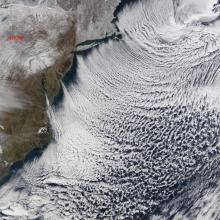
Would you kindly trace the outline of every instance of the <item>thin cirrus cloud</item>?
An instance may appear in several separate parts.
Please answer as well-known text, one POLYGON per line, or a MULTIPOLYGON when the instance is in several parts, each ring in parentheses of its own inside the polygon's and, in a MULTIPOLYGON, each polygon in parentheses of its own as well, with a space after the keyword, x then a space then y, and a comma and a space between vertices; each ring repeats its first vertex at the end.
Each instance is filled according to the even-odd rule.
POLYGON ((0 115, 2 111, 3 112, 7 112, 12 110, 13 109, 18 109, 23 108, 26 102, 24 97, 20 91, 19 92, 19 88, 7 82, 7 83, 0 82, 0 115))

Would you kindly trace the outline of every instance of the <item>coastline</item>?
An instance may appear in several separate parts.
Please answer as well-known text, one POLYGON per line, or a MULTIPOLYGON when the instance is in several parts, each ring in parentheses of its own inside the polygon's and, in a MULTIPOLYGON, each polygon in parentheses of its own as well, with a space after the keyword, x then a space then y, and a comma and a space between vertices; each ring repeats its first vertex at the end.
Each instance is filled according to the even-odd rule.
MULTIPOLYGON (((69 48, 67 49, 69 56, 67 63, 63 69, 57 74, 55 68, 56 64, 47 68, 46 70, 41 71, 40 76, 44 71, 49 73, 54 70, 53 74, 47 74, 43 73, 42 82, 42 87, 44 94, 47 94, 50 104, 56 108, 62 100, 62 96, 63 94, 61 85, 59 81, 63 81, 67 86, 71 82, 76 81, 77 58, 75 56, 84 54, 83 55, 87 56, 94 48, 99 47, 100 44, 108 42, 110 40, 121 40, 122 36, 117 27, 116 23, 118 18, 117 17, 119 13, 125 5, 129 4, 137 0, 122 0, 116 8, 114 12, 113 11, 114 18, 112 22, 118 32, 115 32, 105 36, 105 37, 92 40, 88 40, 81 42, 74 46, 73 50, 69 48), (52 75, 52 78, 47 76, 52 75)), ((47 125, 48 134, 46 139, 41 144, 31 147, 19 160, 15 160, 11 162, 10 166, 7 165, 5 173, 2 178, 0 176, 0 186, 6 182, 12 175, 14 173, 18 170, 23 167, 26 162, 30 162, 34 159, 42 154, 44 150, 53 140, 53 135, 51 126, 49 120, 47 125)), ((44 99, 44 106, 46 107, 46 103, 44 99)), ((45 107, 44 112, 47 112, 45 107)), ((64 43, 62 39, 63 44, 64 43)))
MULTIPOLYGON (((30 149, 24 156, 22 159, 18 160, 15 161, 8 166, 3 169, 3 173, 1 173, 0 178, 0 186, 1 186, 9 180, 13 174, 23 167, 23 165, 34 160, 35 159, 41 156, 43 152, 47 147, 53 140, 53 134, 52 129, 50 123, 50 121, 48 121, 48 125, 49 133, 48 133, 46 141, 43 141, 42 144, 31 148, 30 149)), ((57 92, 53 94, 53 97, 50 97, 50 101, 49 101, 51 105, 56 105, 56 100, 59 95, 61 88, 60 80, 62 80, 73 66, 73 61, 70 61, 70 64, 63 74, 64 75, 60 78, 58 78, 58 90, 55 91, 57 92)), ((45 94, 46 96, 48 91, 43 85, 42 89, 44 90, 45 94)), ((46 114, 47 109, 45 109, 44 111, 46 114)), ((74 57, 75 56, 71 57, 74 58, 74 57)), ((46 104, 46 99, 45 102, 46 104)), ((48 114, 47 117, 48 119, 48 114)))
POLYGON ((73 52, 75 48, 75 24, 74 17, 70 17, 68 21, 69 25, 65 32, 58 34, 59 37, 54 39, 53 45, 57 53, 54 63, 33 74, 29 74, 26 69, 24 69, 18 66, 13 66, 10 70, 9 74, 2 78, 2 80, 11 84, 16 88, 16 94, 20 100, 24 100, 25 104, 20 108, 11 108, 9 111, 1 112, 0 122, 1 126, 0 134, 6 138, 1 140, 1 146, 2 152, 0 155, 0 169, 1 173, 0 178, 0 185, 13 174, 18 167, 20 167, 28 160, 35 150, 42 151, 52 140, 53 134, 47 111, 47 103, 46 99, 48 98, 50 104, 52 104, 61 87, 60 82, 72 65, 73 52))

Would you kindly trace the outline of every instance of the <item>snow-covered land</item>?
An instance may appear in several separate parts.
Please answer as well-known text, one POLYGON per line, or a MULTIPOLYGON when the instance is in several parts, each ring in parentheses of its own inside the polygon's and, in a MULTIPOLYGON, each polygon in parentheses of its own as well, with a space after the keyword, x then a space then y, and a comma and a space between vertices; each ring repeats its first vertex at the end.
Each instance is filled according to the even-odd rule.
POLYGON ((88 40, 105 37, 105 36, 116 32, 115 26, 111 22, 114 18, 113 13, 120 0, 105 1, 93 0, 68 0, 64 1, 56 0, 0 0, 0 104, 0 122, 4 128, 0 130, 1 135, 0 142, 2 146, 1 153, 6 154, 8 159, 6 160, 0 156, 0 171, 3 162, 12 163, 16 161, 16 158, 22 159, 29 150, 33 148, 36 144, 30 143, 28 140, 32 139, 34 135, 38 134, 37 141, 43 145, 48 142, 42 142, 38 139, 40 135, 47 135, 46 132, 39 134, 39 129, 43 127, 49 132, 49 122, 46 114, 45 90, 49 99, 59 91, 59 79, 70 63, 66 62, 71 59, 74 48, 77 44, 88 40), (18 158, 17 155, 21 151, 14 152, 14 147, 23 146, 23 141, 28 145, 33 146, 25 150, 18 158), (34 122, 30 122, 29 117, 36 118, 34 122), (31 136, 26 137, 26 132, 34 134, 31 136), (6 153, 4 152, 10 146, 10 151, 6 153), (6 144, 8 139, 10 144, 6 144), (30 129, 34 125, 34 129, 30 129))

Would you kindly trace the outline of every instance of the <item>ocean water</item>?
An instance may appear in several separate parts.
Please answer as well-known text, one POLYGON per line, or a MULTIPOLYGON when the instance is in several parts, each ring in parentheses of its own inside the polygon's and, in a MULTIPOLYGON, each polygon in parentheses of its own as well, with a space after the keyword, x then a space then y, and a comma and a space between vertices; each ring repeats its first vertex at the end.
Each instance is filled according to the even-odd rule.
POLYGON ((218 5, 213 6, 216 1, 166 0, 142 0, 125 6, 117 14, 116 24, 122 35, 122 40, 110 40, 86 53, 76 54, 74 65, 67 81, 62 83, 62 95, 56 105, 48 108, 48 112, 54 131, 54 140, 45 150, 41 156, 28 163, 11 177, 11 179, 0 188, 0 218, 5 219, 132 219, 156 220, 163 219, 205 219, 214 220, 220 218, 219 205, 219 163, 220 105, 219 101, 220 29, 218 5))

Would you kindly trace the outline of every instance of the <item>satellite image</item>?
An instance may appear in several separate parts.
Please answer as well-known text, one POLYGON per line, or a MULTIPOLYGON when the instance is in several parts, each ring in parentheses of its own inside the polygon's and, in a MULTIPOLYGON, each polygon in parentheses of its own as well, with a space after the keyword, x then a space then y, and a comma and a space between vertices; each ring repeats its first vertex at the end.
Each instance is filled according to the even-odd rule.
POLYGON ((220 220, 220 1, 216 0, 0 0, 0 220, 220 220))

